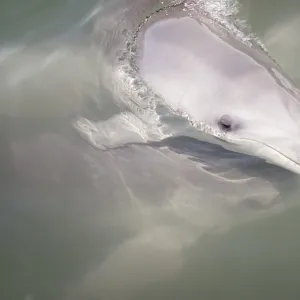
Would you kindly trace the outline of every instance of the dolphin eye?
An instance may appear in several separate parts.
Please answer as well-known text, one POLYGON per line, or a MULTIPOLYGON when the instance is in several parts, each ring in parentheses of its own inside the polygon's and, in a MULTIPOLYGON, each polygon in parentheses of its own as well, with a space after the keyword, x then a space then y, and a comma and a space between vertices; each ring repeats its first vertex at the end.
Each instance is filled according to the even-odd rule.
POLYGON ((220 117, 218 121, 218 125, 221 130, 226 131, 231 131, 233 128, 233 123, 232 118, 228 115, 224 115, 220 117))

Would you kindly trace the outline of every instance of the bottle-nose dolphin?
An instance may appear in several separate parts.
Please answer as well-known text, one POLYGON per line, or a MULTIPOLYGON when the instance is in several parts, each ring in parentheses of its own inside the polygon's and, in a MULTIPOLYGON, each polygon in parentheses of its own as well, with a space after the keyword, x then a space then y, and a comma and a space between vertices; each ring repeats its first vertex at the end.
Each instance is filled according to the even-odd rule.
POLYGON ((160 139, 177 133, 188 135, 186 126, 182 126, 182 130, 175 132, 164 116, 161 107, 168 108, 168 115, 184 117, 194 130, 192 136, 198 135, 198 139, 208 139, 234 151, 241 152, 257 156, 296 173, 300 173, 300 93, 291 81, 268 55, 260 49, 247 45, 216 22, 197 11, 191 9, 188 1, 159 9, 149 16, 149 7, 156 7, 159 1, 143 0, 141 1, 125 1, 126 5, 119 15, 120 21, 111 26, 114 34, 106 34, 106 54, 113 60, 114 88, 128 111, 98 124, 91 129, 91 124, 84 119, 78 120, 76 126, 90 135, 90 139, 100 147, 117 145, 124 142, 124 135, 112 135, 111 131, 118 132, 134 131, 147 140, 160 139))

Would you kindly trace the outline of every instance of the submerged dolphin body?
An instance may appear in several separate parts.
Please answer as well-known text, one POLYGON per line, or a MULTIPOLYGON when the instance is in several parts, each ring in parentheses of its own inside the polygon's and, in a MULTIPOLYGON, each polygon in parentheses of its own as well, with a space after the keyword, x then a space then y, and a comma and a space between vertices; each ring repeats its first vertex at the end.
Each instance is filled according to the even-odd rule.
MULTIPOLYGON (((158 140, 179 134, 191 136, 219 144, 231 150, 257 156, 296 173, 300 173, 300 111, 299 92, 276 64, 266 53, 245 44, 222 27, 189 7, 189 1, 179 4, 171 5, 148 15, 158 5, 158 1, 149 0, 135 1, 128 0, 115 15, 121 20, 120 24, 111 25, 110 32, 105 32, 104 55, 111 68, 110 73, 114 76, 106 81, 112 83, 117 99, 126 110, 106 121, 94 125, 85 119, 79 119, 76 124, 81 134, 89 138, 91 142, 99 148, 112 147, 129 142, 128 132, 135 132, 137 137, 133 141, 145 141, 158 140), (180 120, 181 127, 175 130, 171 118, 180 120)), ((103 17, 101 22, 107 22, 108 17, 103 17)))

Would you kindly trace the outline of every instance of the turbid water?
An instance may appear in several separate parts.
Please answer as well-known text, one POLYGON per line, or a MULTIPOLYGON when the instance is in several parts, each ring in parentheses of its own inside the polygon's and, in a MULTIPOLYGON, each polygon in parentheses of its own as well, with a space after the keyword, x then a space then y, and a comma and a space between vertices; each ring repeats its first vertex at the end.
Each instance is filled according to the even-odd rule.
MULTIPOLYGON (((0 78, 1 136, 0 161, 1 210, 0 217, 0 299, 44 300, 85 299, 113 300, 134 299, 196 299, 299 299, 300 242, 298 238, 300 206, 299 177, 250 157, 240 156, 204 143, 200 144, 185 138, 166 141, 162 144, 124 148, 104 154, 87 144, 72 128, 72 118, 77 112, 93 121, 117 110, 111 103, 110 92, 102 89, 98 79, 97 51, 92 47, 85 49, 98 14, 110 1, 67 1, 29 0, 25 1, 1 1, 0 6, 0 78), (193 159, 182 159, 189 154, 193 159)), ((300 44, 297 28, 299 24, 300 8, 298 1, 242 0, 240 6, 232 6, 233 1, 201 1, 207 9, 218 15, 239 9, 237 17, 248 22, 254 33, 299 86, 300 82, 300 68, 298 56, 300 44)))

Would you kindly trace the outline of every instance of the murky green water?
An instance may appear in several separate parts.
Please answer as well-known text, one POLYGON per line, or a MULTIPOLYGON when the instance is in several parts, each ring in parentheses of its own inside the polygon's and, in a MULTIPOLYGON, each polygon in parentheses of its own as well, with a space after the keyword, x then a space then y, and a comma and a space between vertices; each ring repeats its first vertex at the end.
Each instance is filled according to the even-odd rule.
MULTIPOLYGON (((35 115, 35 122, 15 120, 11 127, 3 120, 0 134, 5 137, 8 129, 10 136, 26 140, 24 157, 19 153, 20 165, 12 159, 1 159, 0 172, 1 185, 0 210, 0 300, 51 300, 78 299, 121 300, 126 299, 127 285, 137 289, 130 299, 157 299, 204 300, 227 299, 236 300, 281 299, 287 300, 300 299, 300 224, 300 207, 296 205, 278 213, 273 213, 267 218, 259 219, 214 233, 206 233, 184 252, 185 259, 175 276, 166 280, 151 280, 141 289, 135 286, 135 279, 124 281, 137 267, 131 266, 131 260, 136 266, 144 265, 139 259, 135 260, 130 256, 124 256, 129 266, 111 271, 112 275, 104 279, 97 273, 98 266, 124 241, 136 231, 134 223, 131 230, 107 226, 112 215, 102 214, 97 193, 92 189, 93 176, 78 163, 81 159, 72 147, 77 143, 77 138, 64 123, 64 119, 52 113, 57 110, 72 114, 73 105, 79 105, 75 100, 62 105, 58 100, 53 106, 44 103, 35 110, 35 100, 22 110, 35 115), (117 288, 124 287, 124 296, 117 290, 113 297, 97 294, 97 286, 101 284, 101 280, 108 280, 106 284, 117 288), (32 140, 32 132, 41 130, 49 135, 46 144, 32 140), (54 136, 52 132, 70 136, 71 146, 54 136), (91 271, 90 282, 83 288, 94 292, 82 292, 80 286, 91 271), (33 145, 46 154, 46 162, 33 145), (60 164, 64 165, 63 171, 56 173, 60 164), (61 146, 53 150, 50 146, 57 143, 61 146), (14 177, 16 172, 21 175, 18 179, 14 177), (40 112, 42 121, 37 116, 40 112), (118 276, 121 271, 126 274, 118 276)), ((0 1, 0 46, 27 44, 72 33, 81 20, 89 13, 98 1, 62 0, 39 0, 9 1, 0 1)), ((300 35, 300 2, 296 0, 243 0, 241 14, 251 25, 253 30, 263 41, 273 55, 296 82, 300 84, 300 35)), ((175 260, 153 256, 149 250, 149 261, 157 259, 161 265, 169 263, 172 270, 175 260)), ((10 150, 3 139, 0 156, 10 158, 10 150)), ((142 271, 136 271, 134 278, 140 278, 154 270, 146 268, 142 271)), ((85 70, 80 63, 70 73, 85 70)), ((140 247, 132 256, 137 258, 144 248, 140 247)), ((115 255, 110 260, 122 259, 122 255, 115 255)), ((66 94, 66 98, 73 99, 73 94, 66 94)), ((110 201, 105 206, 110 212, 110 201)), ((51 90, 57 86, 54 81, 51 90)), ((120 179, 115 185, 122 184, 120 179)), ((63 78, 68 78, 67 72, 63 78)))

